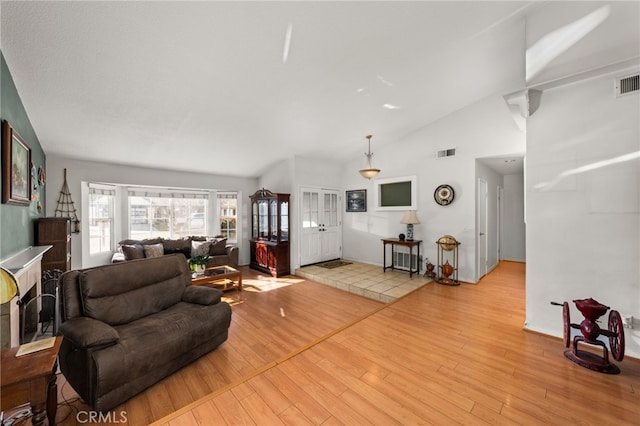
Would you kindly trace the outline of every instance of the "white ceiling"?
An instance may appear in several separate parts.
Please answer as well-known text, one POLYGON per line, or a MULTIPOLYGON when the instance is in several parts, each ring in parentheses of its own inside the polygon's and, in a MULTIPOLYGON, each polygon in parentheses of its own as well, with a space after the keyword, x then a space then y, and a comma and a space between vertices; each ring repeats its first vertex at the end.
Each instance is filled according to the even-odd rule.
POLYGON ((367 149, 365 135, 373 132, 372 151, 391 144, 431 122, 491 94, 504 94, 524 87, 524 15, 537 13, 543 3, 506 2, 186 2, 1 2, 1 48, 33 126, 46 153, 82 159, 255 178, 272 164, 295 155, 339 161, 357 158, 367 149), (288 26, 292 31, 286 63, 283 54, 288 26))

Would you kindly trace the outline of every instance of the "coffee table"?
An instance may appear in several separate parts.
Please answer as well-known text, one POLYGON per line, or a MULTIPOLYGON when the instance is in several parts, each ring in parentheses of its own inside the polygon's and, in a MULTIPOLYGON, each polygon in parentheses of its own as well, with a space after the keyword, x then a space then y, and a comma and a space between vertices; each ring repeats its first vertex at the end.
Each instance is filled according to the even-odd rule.
POLYGON ((211 267, 205 269, 203 275, 198 275, 194 278, 192 278, 192 285, 207 285, 214 286, 217 288, 221 287, 222 291, 233 289, 235 288, 240 291, 242 290, 242 276, 240 271, 228 265, 221 266, 211 267))

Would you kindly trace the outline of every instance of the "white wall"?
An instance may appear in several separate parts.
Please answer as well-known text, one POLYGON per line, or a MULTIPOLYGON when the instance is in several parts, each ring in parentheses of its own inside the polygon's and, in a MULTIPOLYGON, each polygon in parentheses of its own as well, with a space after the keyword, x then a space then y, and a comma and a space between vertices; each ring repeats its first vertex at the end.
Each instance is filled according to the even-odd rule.
MULTIPOLYGON (((263 188, 275 193, 292 193, 293 189, 293 158, 289 158, 272 165, 258 180, 259 187, 256 190, 263 188)), ((252 196, 253 193, 247 194, 252 196)))
MULTIPOLYGON (((247 221, 247 209, 241 207, 248 205, 248 198, 258 187, 257 179, 247 178, 239 178, 209 174, 203 174, 156 169, 143 168, 77 160, 50 154, 47 158, 47 183, 46 187, 47 211, 47 216, 53 216, 57 203, 58 196, 63 184, 63 170, 67 168, 67 181, 80 221, 87 221, 88 217, 81 209, 81 182, 100 182, 122 184, 163 186, 170 187, 238 191, 239 211, 243 213, 239 220, 242 224, 238 237, 238 244, 240 252, 239 264, 249 264, 249 249, 247 241, 249 236, 247 221)), ((76 269, 86 267, 92 264, 90 260, 83 258, 81 247, 89 243, 82 240, 84 233, 72 234, 72 268, 76 269)))
MULTIPOLYGON (((495 95, 481 100, 381 149, 372 140, 373 166, 382 169, 379 178, 386 178, 416 175, 418 179, 418 205, 417 214, 422 224, 414 226, 414 238, 423 240, 422 252, 435 264, 437 253, 436 240, 443 235, 450 234, 460 241, 459 280, 475 283, 477 277, 475 254, 476 219, 475 215, 476 173, 475 158, 504 155, 516 153, 522 154, 525 150, 525 135, 516 125, 502 97, 495 95), (455 200, 451 205, 444 207, 436 204, 433 197, 435 187, 445 183, 452 185, 455 191, 455 200), (457 147, 457 156, 436 160, 436 150, 457 147)), ((356 171, 362 168, 363 158, 358 158, 348 163, 343 174, 343 189, 367 189, 368 204, 366 213, 345 213, 343 224, 344 243, 343 257, 382 266, 382 247, 381 238, 395 237, 407 228, 400 221, 404 212, 382 212, 374 210, 375 202, 371 199, 374 182, 363 179, 356 171)))
MULTIPOLYGON (((526 206, 526 245, 527 257, 526 328, 561 337, 563 321, 560 308, 549 305, 551 301, 561 302, 568 301, 571 307, 572 322, 580 323, 582 316, 574 307, 572 300, 591 297, 625 315, 640 317, 640 161, 640 132, 638 121, 640 114, 640 94, 615 99, 613 75, 544 91, 539 109, 527 121, 526 206), (606 165, 606 161, 634 153, 637 159, 606 165)), ((627 353, 636 357, 640 356, 640 330, 626 330, 627 353)), ((602 324, 606 327, 606 316, 602 324)))
POLYGON ((525 262, 526 258, 526 231, 524 219, 524 175, 520 173, 503 176, 503 183, 504 187, 503 196, 502 229, 501 238, 501 260, 505 260, 525 262))

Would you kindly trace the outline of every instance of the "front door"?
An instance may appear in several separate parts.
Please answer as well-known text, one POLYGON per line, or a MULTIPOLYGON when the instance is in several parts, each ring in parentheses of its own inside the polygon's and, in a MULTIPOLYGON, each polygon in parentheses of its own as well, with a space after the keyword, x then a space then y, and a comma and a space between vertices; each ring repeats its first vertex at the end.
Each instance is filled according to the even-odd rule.
POLYGON ((300 265, 306 265, 339 258, 341 257, 341 216, 340 199, 338 191, 325 189, 304 187, 300 189, 301 208, 300 216, 301 220, 301 244, 300 248, 301 258, 300 265))

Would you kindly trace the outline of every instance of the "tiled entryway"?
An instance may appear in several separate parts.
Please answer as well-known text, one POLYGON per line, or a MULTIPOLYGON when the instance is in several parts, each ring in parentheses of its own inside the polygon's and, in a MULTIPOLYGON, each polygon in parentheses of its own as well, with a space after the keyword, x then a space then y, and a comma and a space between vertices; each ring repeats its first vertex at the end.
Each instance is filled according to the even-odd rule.
POLYGON ((411 278, 408 272, 388 269, 385 273, 382 267, 363 263, 353 262, 354 263, 333 269, 329 269, 315 265, 305 266, 296 270, 295 275, 347 291, 387 303, 395 300, 422 286, 431 280, 420 274, 414 274, 411 278))

